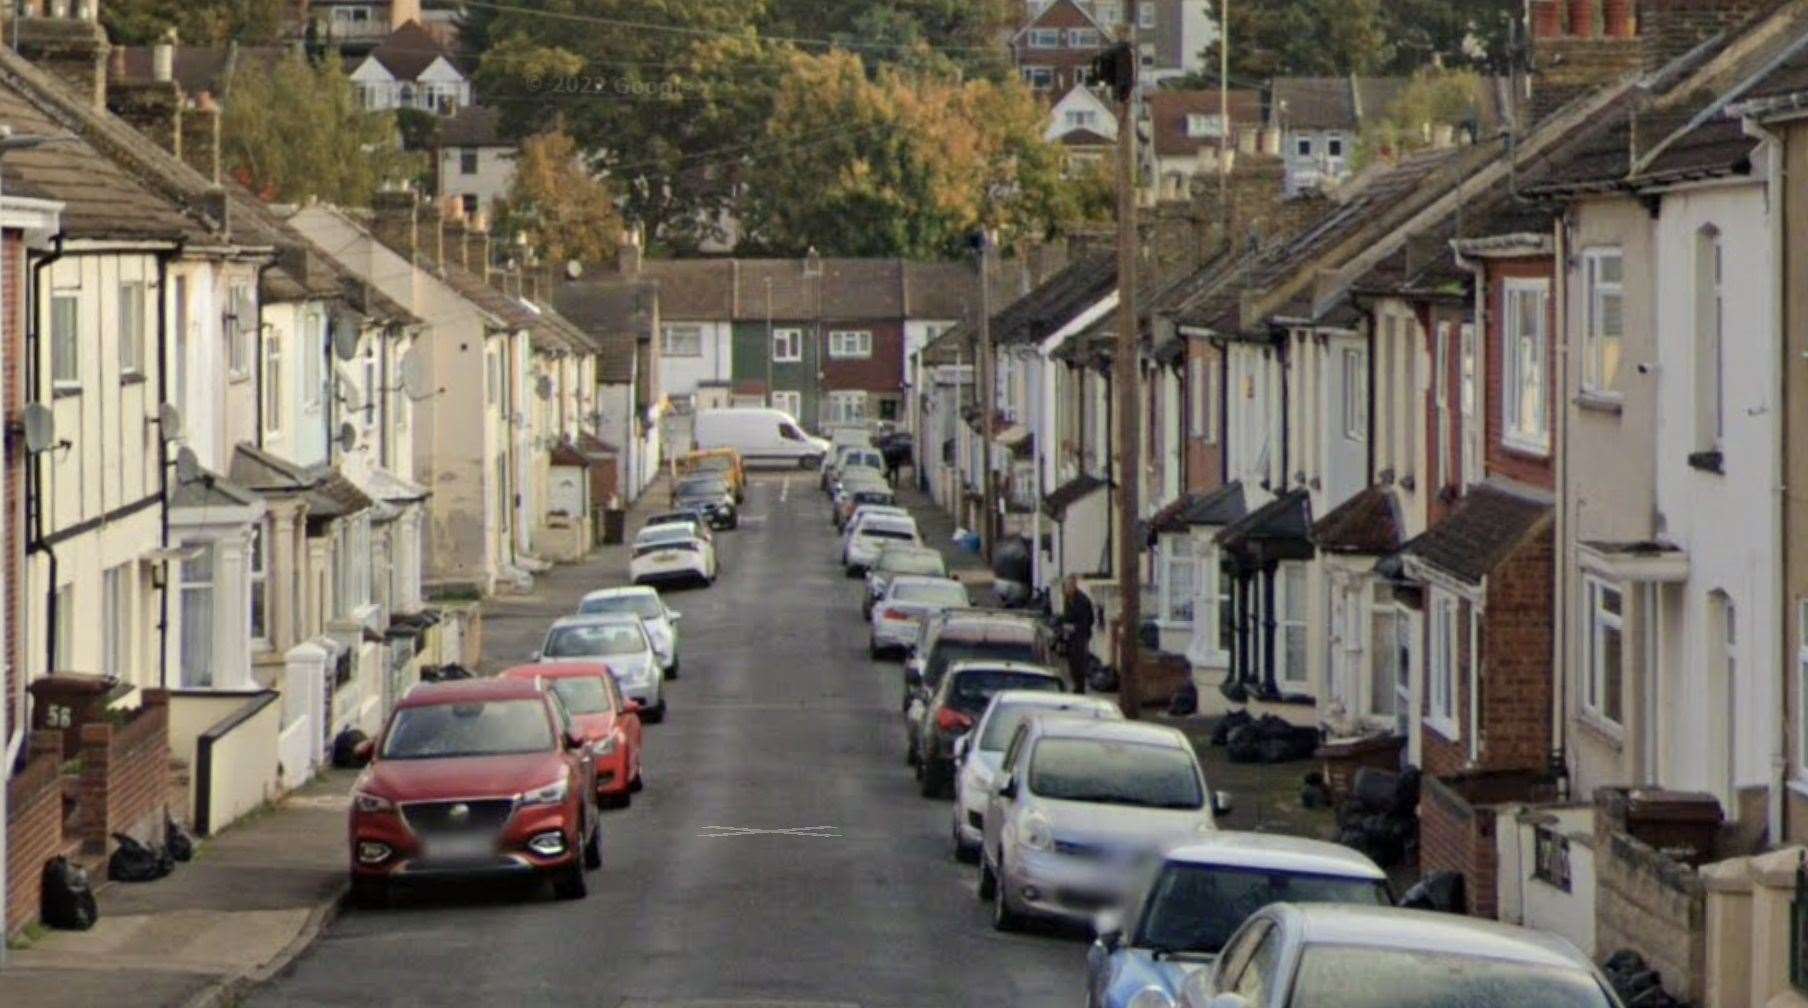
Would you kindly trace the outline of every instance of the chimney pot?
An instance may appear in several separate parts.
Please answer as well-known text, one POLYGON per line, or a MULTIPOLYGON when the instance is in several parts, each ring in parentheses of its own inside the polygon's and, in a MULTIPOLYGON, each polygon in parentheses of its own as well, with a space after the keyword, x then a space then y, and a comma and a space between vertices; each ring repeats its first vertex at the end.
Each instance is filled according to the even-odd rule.
POLYGON ((1572 36, 1579 38, 1587 38, 1596 36, 1596 0, 1569 0, 1569 31, 1572 36))
POLYGON ((1562 35, 1562 21, 1559 0, 1531 0, 1531 31, 1534 39, 1549 39, 1562 35))
POLYGON ((1265 127, 1260 131, 1259 140, 1259 153, 1266 156, 1279 156, 1281 146, 1281 131, 1275 127, 1265 127))
MULTIPOLYGON (((159 42, 151 47, 153 79, 159 82, 169 82, 173 80, 174 46, 167 42, 159 42)), ((117 50, 123 58, 124 49, 117 50)))
POLYGON ((1636 20, 1633 9, 1633 0, 1602 0, 1604 32, 1607 37, 1624 39, 1635 37, 1637 32, 1636 20))

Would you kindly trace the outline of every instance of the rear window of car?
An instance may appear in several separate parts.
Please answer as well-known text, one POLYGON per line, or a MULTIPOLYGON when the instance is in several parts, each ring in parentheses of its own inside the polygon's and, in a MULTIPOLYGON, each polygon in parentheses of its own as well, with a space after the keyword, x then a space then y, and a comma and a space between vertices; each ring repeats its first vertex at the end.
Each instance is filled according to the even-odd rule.
POLYGON ((980 642, 951 639, 945 635, 934 646, 925 668, 925 678, 931 686, 938 684, 947 667, 955 661, 966 659, 988 659, 1001 662, 1012 661, 1034 662, 1038 658, 1033 643, 1027 640, 1019 642, 980 642))
POLYGON ((1051 676, 1032 673, 1001 670, 969 669, 959 672, 950 684, 947 700, 949 705, 965 713, 976 714, 983 711, 992 696, 999 692, 1017 689, 1062 692, 1065 684, 1051 676))
POLYGON ((946 572, 946 566, 941 554, 927 551, 919 552, 888 550, 881 553, 877 566, 878 570, 884 573, 943 576, 946 572))
POLYGON ((853 498, 856 504, 889 504, 894 498, 891 493, 879 491, 862 491, 854 494, 853 498))
POLYGON ((685 538, 663 540, 654 540, 636 545, 634 556, 638 557, 654 553, 666 551, 683 551, 696 552, 698 548, 697 541, 685 538))
POLYGON ((625 613, 653 619, 663 616, 663 605, 658 597, 649 593, 634 593, 587 599, 582 602, 579 610, 581 614, 625 613))
POLYGON ((1392 902, 1384 880, 1251 868, 1246 866, 1175 863, 1162 868, 1146 897, 1137 946, 1200 953, 1218 953, 1234 931, 1251 915, 1271 903, 1330 903, 1375 906, 1387 906, 1392 902))
POLYGON ((625 622, 609 622, 555 628, 550 633, 542 656, 548 658, 567 658, 630 654, 645 650, 645 638, 637 624, 625 622))
POLYGON ((707 496, 724 494, 728 492, 727 483, 719 477, 705 477, 685 480, 679 484, 677 491, 680 496, 707 496))
POLYGON ((553 733, 543 699, 509 699, 403 707, 398 710, 384 740, 381 758, 403 760, 515 754, 546 751, 553 748, 553 733))
POLYGON ((965 587, 957 581, 945 581, 897 582, 890 595, 891 600, 918 603, 928 603, 952 607, 968 605, 969 601, 965 587))
POLYGON ((913 541, 917 538, 914 530, 907 527, 878 525, 867 524, 863 526, 860 533, 862 537, 872 539, 882 539, 900 541, 913 541))
MULTIPOLYGON (((992 713, 978 744, 982 751, 1002 751, 1024 718, 1032 714, 1054 711, 1061 709, 1049 703, 1016 702, 1002 705, 992 713)), ((1080 707, 1061 711, 1066 715, 1103 719, 1107 716, 1100 709, 1092 707, 1080 707)))

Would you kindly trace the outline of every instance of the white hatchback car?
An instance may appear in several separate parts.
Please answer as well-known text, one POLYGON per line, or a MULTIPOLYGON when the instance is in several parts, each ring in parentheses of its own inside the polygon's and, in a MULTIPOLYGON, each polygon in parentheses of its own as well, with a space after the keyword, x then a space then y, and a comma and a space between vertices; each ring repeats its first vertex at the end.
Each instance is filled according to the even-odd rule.
POLYGON ((635 537, 629 575, 635 584, 645 584, 654 582, 687 581, 712 584, 718 574, 717 560, 713 543, 697 534, 692 525, 677 523, 644 527, 635 537))
POLYGON ((677 629, 682 614, 667 607, 656 589, 645 586, 628 586, 594 591, 585 595, 579 605, 578 614, 628 613, 638 616, 644 621, 656 655, 667 680, 677 678, 680 666, 677 629))
POLYGON ((540 649, 530 657, 535 662, 594 660, 606 664, 613 674, 623 695, 640 703, 642 720, 655 723, 663 721, 666 711, 658 660, 644 622, 639 616, 623 613, 563 616, 552 624, 540 649))
POLYGON ((965 608, 972 605, 967 590, 960 581, 949 578, 899 575, 891 579, 885 596, 875 602, 870 614, 869 657, 876 659, 888 652, 907 650, 918 638, 923 619, 930 614, 952 608, 965 608))
POLYGON ((951 833, 952 850, 958 861, 976 861, 983 836, 983 822, 987 799, 999 770, 1006 746, 1024 717, 1034 714, 1061 714, 1107 721, 1122 720, 1122 712, 1116 703, 1104 697, 1026 690, 1008 690, 995 695, 971 732, 955 743, 956 770, 951 833))
POLYGON ((922 545, 922 540, 914 518, 888 515, 874 515, 866 518, 848 538, 843 557, 844 565, 849 576, 861 576, 885 546, 899 544, 922 545))
POLYGON ((996 930, 1015 930, 1031 915, 1086 925, 1102 910, 1120 908, 1135 881, 1166 848, 1212 834, 1224 803, 1213 796, 1191 743, 1178 729, 1143 723, 1040 714, 1024 717, 1008 744, 984 813, 978 894, 982 900, 996 899, 993 918, 996 930))

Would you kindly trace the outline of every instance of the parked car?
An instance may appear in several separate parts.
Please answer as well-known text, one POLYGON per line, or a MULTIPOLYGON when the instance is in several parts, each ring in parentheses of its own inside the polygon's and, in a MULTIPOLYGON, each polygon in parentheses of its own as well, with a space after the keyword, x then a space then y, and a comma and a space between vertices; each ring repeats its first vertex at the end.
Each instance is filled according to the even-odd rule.
POLYGON ((1005 690, 994 695, 975 727, 954 745, 956 766, 950 845, 957 861, 976 861, 982 840, 985 805, 1003 759, 1004 749, 1024 717, 1037 713, 1060 714, 1104 720, 1122 720, 1122 713, 1117 704, 1108 698, 1034 690, 1005 690))
MULTIPOLYGON (((1394 908, 1278 903, 1257 912, 1230 938, 1210 970, 1197 971, 1184 983, 1179 1004, 1189 1008, 1465 1008, 1619 1008, 1621 1004, 1598 969, 1572 945, 1554 934, 1466 916, 1394 908)), ((1166 1002, 1147 998, 1143 1003, 1158 1008, 1166 1002)))
POLYGON ((1180 997, 1181 985, 1191 973, 1210 966, 1233 933, 1253 913, 1274 902, 1387 906, 1393 904, 1385 873, 1367 857, 1349 848, 1313 839, 1276 834, 1221 831, 1210 837, 1169 850, 1122 914, 1106 910, 1095 924, 1096 938, 1087 956, 1087 1008, 1129 1008, 1146 989, 1157 989, 1169 1005, 1180 997))
POLYGON ((677 476, 682 477, 700 473, 718 475, 727 481, 737 504, 744 500, 746 485, 745 469, 740 454, 732 448, 719 448, 690 452, 674 460, 674 471, 677 476))
POLYGON ((848 576, 863 576, 866 570, 883 546, 898 543, 921 545, 922 541, 914 519, 907 517, 885 516, 871 516, 865 520, 849 539, 842 559, 848 576))
POLYGON ((642 756, 643 729, 640 704, 624 696, 610 667, 600 662, 575 661, 542 663, 512 667, 501 673, 501 677, 541 683, 559 698, 590 747, 597 803, 614 807, 628 807, 633 794, 643 789, 642 756))
POLYGON ((1228 801, 1213 797, 1190 741, 1177 729, 1144 723, 1035 715, 1024 718, 1008 745, 984 813, 978 889, 981 900, 995 900, 993 922, 998 931, 1015 930, 1030 916, 1088 924, 1099 911, 1121 905, 1136 878, 1165 848, 1207 836, 1215 830, 1215 815, 1228 801))
POLYGON ((1023 662, 1045 666, 1055 665, 1053 634, 1048 625, 1026 613, 983 609, 950 609, 924 617, 917 641, 904 665, 904 693, 900 710, 907 712, 912 702, 927 702, 950 663, 964 659, 1023 662))
POLYGON ((834 515, 835 526, 839 529, 845 529, 855 512, 862 507, 875 505, 896 506, 896 493, 888 486, 868 485, 862 484, 857 486, 841 498, 834 515))
MULTIPOLYGON (((837 555, 844 555, 849 542, 861 523, 867 518, 877 516, 889 516, 914 520, 908 509, 889 503, 870 503, 857 506, 842 526, 837 555)), ((902 547, 910 544, 896 544, 902 547)))
POLYGON ((646 586, 627 586, 594 591, 584 595, 579 606, 578 614, 630 613, 642 619, 665 678, 674 679, 678 677, 680 666, 677 629, 682 614, 667 607, 656 590, 646 586))
POLYGON ((915 769, 921 795, 935 797, 949 793, 954 781, 956 743, 968 735, 993 695, 1009 689, 1061 693, 1067 689, 1064 677, 1052 668, 1024 663, 971 660, 953 663, 928 701, 911 712, 917 758, 915 769))
POLYGON ((715 550, 711 541, 700 536, 687 524, 672 523, 644 528, 636 535, 630 566, 631 579, 636 585, 660 582, 685 581, 707 585, 713 583, 718 572, 715 550))
POLYGON ((672 524, 686 525, 693 529, 698 537, 713 544, 714 540, 713 530, 700 510, 677 510, 652 514, 642 525, 643 530, 661 525, 672 524))
POLYGON ((838 507, 849 493, 861 488, 890 491, 891 486, 885 479, 883 471, 865 466, 855 466, 849 465, 841 468, 831 475, 828 489, 832 504, 838 507))
POLYGON ((796 419, 782 410, 754 407, 701 410, 694 416, 693 439, 697 450, 734 449, 746 463, 778 463, 813 468, 819 467, 831 449, 830 441, 806 434, 796 419))
MULTIPOLYGON (((862 607, 862 616, 870 619, 875 600, 883 597, 892 578, 899 575, 913 575, 940 578, 946 578, 948 573, 945 560, 940 551, 930 547, 899 543, 883 545, 868 569, 862 607)), ((857 511, 849 527, 857 527, 860 515, 857 511)))
POLYGON ((672 488, 672 505, 683 510, 694 510, 700 513, 713 529, 732 529, 738 527, 738 511, 734 493, 728 480, 718 474, 700 474, 681 478, 672 488))
POLYGON ((644 622, 636 615, 617 613, 564 616, 552 624, 540 649, 530 657, 535 662, 587 659, 601 661, 608 665, 625 695, 641 704, 643 719, 654 724, 664 720, 666 707, 658 661, 644 622))
POLYGON ((883 472, 883 455, 869 444, 839 444, 833 449, 829 462, 824 465, 820 480, 821 487, 826 491, 830 491, 842 472, 849 466, 872 468, 883 472))
POLYGON ((548 878, 560 899, 579 899, 587 894, 586 871, 600 866, 601 855, 592 758, 588 743, 554 696, 536 683, 509 679, 482 678, 416 686, 401 700, 376 738, 359 745, 359 756, 368 762, 354 785, 347 831, 353 896, 364 904, 386 904, 395 883, 431 878, 485 876, 536 876, 548 878))
POLYGON ((869 657, 875 659, 892 652, 906 650, 916 640, 922 619, 932 613, 971 605, 966 587, 954 579, 901 575, 890 580, 887 596, 874 606, 869 617, 869 657))

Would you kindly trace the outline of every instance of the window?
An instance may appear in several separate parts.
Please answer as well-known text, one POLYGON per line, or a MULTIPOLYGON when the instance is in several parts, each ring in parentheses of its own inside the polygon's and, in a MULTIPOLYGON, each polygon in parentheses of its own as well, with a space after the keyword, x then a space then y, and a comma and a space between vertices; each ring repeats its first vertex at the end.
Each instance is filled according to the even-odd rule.
POLYGON ((1548 283, 1541 280, 1507 280, 1503 310, 1504 345, 1503 392, 1503 438, 1509 445, 1541 454, 1549 451, 1547 367, 1547 327, 1548 283))
POLYGON ((1722 340, 1724 319, 1723 288, 1723 249, 1719 231, 1710 226, 1701 230, 1697 237, 1696 320, 1696 443, 1698 452, 1719 451, 1724 430, 1724 366, 1722 340))
MULTIPOLYGON (((134 627, 130 602, 130 573, 133 565, 125 562, 103 572, 102 599, 102 673, 123 680, 130 680, 130 641, 134 627)), ((66 662, 68 653, 60 651, 66 662)))
POLYGON ((829 354, 831 358, 849 359, 870 357, 872 350, 872 335, 870 331, 860 330, 838 331, 829 332, 829 354))
MULTIPOLYGON (((1398 333, 1398 319, 1391 315, 1384 317, 1379 341, 1380 363, 1377 376, 1384 388, 1392 386, 1394 375, 1395 349, 1398 333)), ((1394 469, 1396 462, 1392 455, 1395 412, 1394 403, 1390 397, 1387 407, 1382 410, 1377 433, 1376 466, 1381 469, 1394 469)))
POLYGON ((188 544, 196 553, 182 562, 180 594, 181 624, 180 663, 183 686, 187 688, 204 688, 214 686, 214 589, 215 553, 213 544, 204 542, 188 544))
POLYGON ((1028 32, 1030 49, 1057 49, 1061 47, 1062 33, 1060 29, 1032 29, 1028 32))
POLYGON ((1279 565, 1279 624, 1282 649, 1282 662, 1278 678, 1283 685, 1302 686, 1308 682, 1309 674, 1307 659, 1307 588, 1306 565, 1298 562, 1289 562, 1279 565))
POLYGON ((1313 148, 1312 139, 1305 137, 1297 139, 1296 150, 1299 157, 1310 157, 1313 152, 1313 148))
POLYGON ((1585 710, 1616 726, 1623 722, 1623 596, 1620 589, 1590 577, 1586 582, 1585 603, 1588 608, 1586 654, 1587 668, 1585 710))
POLYGON ((674 324, 663 327, 663 357, 702 357, 702 328, 698 325, 684 325, 674 324))
POLYGON ((803 331, 797 328, 780 328, 772 331, 772 358, 774 362, 798 362, 802 360, 803 331))
POLYGON ((470 147, 459 149, 459 161, 460 173, 464 175, 476 175, 479 170, 479 149, 470 147))
POLYGON ((1096 125, 1097 119, 1096 110, 1067 110, 1064 114, 1064 126, 1069 129, 1092 128, 1096 125))
POLYGON ((780 410, 795 419, 802 411, 802 401, 800 391, 782 390, 771 392, 771 407, 780 410))
MULTIPOLYGON (((891 397, 879 399, 878 406, 879 420, 884 421, 896 421, 899 416, 899 410, 900 404, 898 399, 891 397)), ((1031 488, 1030 507, 1035 505, 1033 493, 1034 489, 1033 484, 1031 488)), ((1029 472, 1033 481, 1034 473, 1033 468, 1029 472)))
POLYGON ((1041 66, 1027 66, 1022 68, 1022 74, 1024 79, 1033 89, 1046 90, 1052 87, 1054 82, 1054 74, 1052 68, 1041 66))
POLYGON ((1139 27, 1143 29, 1153 29, 1155 25, 1155 4, 1146 0, 1137 7, 1139 27))
POLYGON ((271 639, 268 598, 267 592, 270 536, 266 524, 261 522, 253 527, 250 545, 250 575, 249 598, 250 636, 255 644, 269 646, 271 639))
POLYGON ((311 313, 303 318, 300 367, 301 381, 301 399, 304 409, 317 410, 322 400, 323 388, 323 355, 325 351, 325 320, 320 315, 311 313))
POLYGON ((273 328, 264 340, 264 354, 262 384, 264 408, 264 427, 267 432, 276 432, 282 429, 283 396, 281 342, 273 328))
POLYGON ((1582 367, 1582 386, 1585 391, 1611 392, 1621 354, 1623 331, 1623 260, 1621 250, 1614 248, 1586 250, 1583 258, 1586 310, 1582 367))
POLYGON ((1448 739, 1456 740, 1456 714, 1458 671, 1462 649, 1458 631, 1459 601, 1451 596, 1437 594, 1433 604, 1428 675, 1430 699, 1429 719, 1448 739))
POLYGON ((1463 324, 1460 330, 1460 399, 1462 440, 1460 456, 1462 485, 1466 487, 1480 479, 1480 440, 1476 332, 1473 324, 1463 324))
POLYGON ((475 194, 467 193, 460 196, 461 211, 466 218, 473 218, 479 213, 479 197, 475 194))
POLYGON ((1170 539, 1164 551, 1164 566, 1162 619, 1170 625, 1190 627, 1194 619, 1194 594, 1198 567, 1191 537, 1180 536, 1170 539))
POLYGON ((1568 839, 1555 825, 1541 823, 1534 826, 1534 877, 1566 893, 1571 890, 1571 877, 1568 839))
POLYGON ((1342 157, 1344 152, 1344 141, 1340 138, 1335 137, 1327 139, 1327 153, 1329 157, 1336 158, 1342 157))
POLYGON ((1367 369, 1363 354, 1357 349, 1345 349, 1342 353, 1343 424, 1345 437, 1350 440, 1361 441, 1366 439, 1368 423, 1367 369))
POLYGON ((1222 117, 1216 114, 1189 113, 1186 118, 1186 135, 1191 138, 1214 137, 1222 136, 1224 132, 1222 117))
POLYGON ((1116 0, 1095 0, 1093 9, 1095 21, 1107 27, 1114 27, 1124 23, 1124 14, 1122 4, 1116 0))
POLYGON ((51 300, 52 379, 55 386, 78 386, 81 380, 79 356, 78 296, 72 295, 54 295, 51 300))
POLYGON ((1408 664, 1409 655, 1404 646, 1409 638, 1405 614, 1391 603, 1377 599, 1371 613, 1370 670, 1369 694, 1367 710, 1369 714, 1382 717, 1395 717, 1399 708, 1398 686, 1404 675, 1410 675, 1408 664))
POLYGON ((1206 362, 1203 358, 1195 357, 1188 361, 1188 393, 1189 435, 1195 438, 1203 438, 1205 433, 1207 408, 1207 390, 1205 382, 1206 362))
POLYGON ((140 375, 144 373, 146 304, 145 299, 145 284, 141 281, 123 282, 119 288, 119 307, 118 362, 121 375, 140 375))
POLYGON ((1101 43, 1100 34, 1096 29, 1087 28, 1071 29, 1066 33, 1069 47, 1078 49, 1099 47, 1101 43))
POLYGON ((831 391, 828 396, 828 410, 827 423, 847 423, 864 421, 866 417, 867 392, 856 390, 854 391, 831 391))
POLYGON ((248 286, 236 283, 230 288, 226 313, 223 319, 223 333, 228 367, 231 372, 242 376, 248 372, 252 348, 247 345, 247 340, 255 325, 255 309, 248 286))

